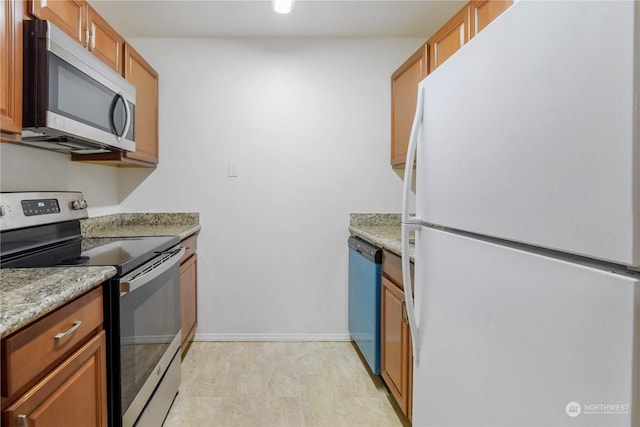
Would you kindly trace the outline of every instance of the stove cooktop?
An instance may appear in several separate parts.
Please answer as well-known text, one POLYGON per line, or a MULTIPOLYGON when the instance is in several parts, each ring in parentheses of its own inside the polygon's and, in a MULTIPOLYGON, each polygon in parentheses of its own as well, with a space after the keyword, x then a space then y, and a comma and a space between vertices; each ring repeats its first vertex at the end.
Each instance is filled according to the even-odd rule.
POLYGON ((179 236, 146 236, 140 237, 88 238, 80 238, 31 251, 14 255, 7 259, 2 260, 1 268, 13 268, 65 266, 113 266, 117 268, 119 276, 123 275, 150 260, 160 252, 166 251, 179 243, 179 236))

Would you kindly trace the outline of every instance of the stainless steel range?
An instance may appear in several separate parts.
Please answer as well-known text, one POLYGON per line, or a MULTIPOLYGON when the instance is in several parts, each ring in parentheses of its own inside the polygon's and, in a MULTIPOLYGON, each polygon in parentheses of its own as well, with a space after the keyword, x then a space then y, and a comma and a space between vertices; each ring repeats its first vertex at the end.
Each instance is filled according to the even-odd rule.
POLYGON ((109 420, 110 426, 158 426, 162 424, 177 392, 180 381, 180 354, 179 262, 184 252, 177 236, 93 238, 83 238, 80 229, 80 220, 87 217, 87 204, 80 192, 25 192, 21 193, 1 193, 0 206, 0 267, 5 268, 18 268, 81 265, 94 266, 111 265, 117 268, 117 276, 103 285, 105 308, 105 329, 107 333, 107 361, 109 420))

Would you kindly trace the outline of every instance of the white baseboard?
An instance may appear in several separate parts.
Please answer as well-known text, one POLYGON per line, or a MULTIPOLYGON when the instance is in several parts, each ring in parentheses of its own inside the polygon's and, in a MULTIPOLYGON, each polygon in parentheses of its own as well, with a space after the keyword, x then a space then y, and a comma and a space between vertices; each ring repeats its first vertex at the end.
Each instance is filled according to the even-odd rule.
POLYGON ((266 341, 286 341, 290 342, 295 341, 350 341, 350 334, 226 334, 204 333, 196 333, 194 341, 266 341))

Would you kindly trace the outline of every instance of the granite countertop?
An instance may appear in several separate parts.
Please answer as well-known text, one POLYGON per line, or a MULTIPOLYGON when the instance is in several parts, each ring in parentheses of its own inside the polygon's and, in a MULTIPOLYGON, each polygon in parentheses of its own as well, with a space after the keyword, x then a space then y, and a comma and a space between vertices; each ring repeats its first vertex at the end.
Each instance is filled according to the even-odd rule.
MULTIPOLYGON (((114 276, 116 272, 115 267, 63 267, 16 269, 0 269, 0 339, 70 301, 81 294, 114 276)), ((200 231, 199 213, 122 213, 81 220, 81 232, 84 237, 123 237, 176 235, 183 239, 200 231)))
POLYGON ((0 339, 4 337, 61 306, 112 277, 117 273, 115 267, 108 266, 106 267, 63 267, 41 268, 7 269, 0 270, 0 339))
POLYGON ((201 230, 198 213, 120 213, 81 220, 81 232, 84 237, 122 237, 145 236, 176 235, 183 239, 201 230))
MULTIPOLYGON (((373 244, 381 247, 397 255, 401 255, 401 214, 373 214, 351 213, 350 220, 349 231, 351 235, 361 238, 373 244)), ((410 244, 409 251, 410 261, 414 261, 415 248, 413 244, 410 244)), ((410 238, 414 237, 411 233, 410 238)))

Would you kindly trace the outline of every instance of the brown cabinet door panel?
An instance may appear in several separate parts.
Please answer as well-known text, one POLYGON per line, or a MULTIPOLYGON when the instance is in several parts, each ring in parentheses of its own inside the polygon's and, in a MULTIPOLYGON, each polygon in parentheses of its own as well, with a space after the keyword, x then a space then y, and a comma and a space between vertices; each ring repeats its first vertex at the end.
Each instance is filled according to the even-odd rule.
POLYGON ((32 15, 39 19, 51 21, 56 26, 73 38, 86 47, 88 40, 88 29, 86 26, 86 12, 87 2, 84 0, 55 0, 51 1, 43 0, 30 0, 29 10, 32 15))
POLYGON ((401 167, 405 164, 410 132, 415 114, 418 84, 427 75, 428 47, 426 44, 419 48, 392 76, 392 92, 391 97, 392 101, 391 112, 392 121, 391 126, 391 163, 393 167, 401 167))
POLYGON ((429 73, 434 70, 464 45, 469 39, 469 7, 467 4, 433 36, 429 39, 428 43, 430 51, 429 73))
POLYGON ((406 322, 404 293, 394 284, 383 276, 382 280, 381 323, 382 345, 381 352, 382 376, 399 406, 405 415, 409 416, 410 398, 410 342, 408 326, 406 322))
POLYGON ((136 87, 136 107, 135 111, 136 117, 135 129, 136 151, 124 153, 126 157, 157 164, 159 155, 158 150, 158 74, 129 44, 125 44, 125 70, 124 77, 136 87))
POLYGON ((96 56, 120 74, 122 75, 123 71, 123 51, 124 39, 95 11, 91 6, 87 6, 87 17, 89 32, 89 38, 88 49, 96 56))
POLYGON ((470 29, 471 37, 473 37, 477 34, 513 4, 513 0, 475 0, 470 2, 471 11, 470 12, 471 17, 470 22, 470 29))
POLYGON ((5 1, 0 9, 0 130, 3 134, 3 140, 18 140, 22 127, 22 22, 22 11, 20 2, 12 1, 5 1), (5 138, 4 134, 11 134, 5 138))
POLYGON ((93 338, 3 412, 3 423, 8 426, 16 426, 25 425, 22 421, 18 422, 18 418, 23 418, 29 426, 93 426, 102 427, 107 425, 106 374, 106 349, 105 331, 101 332, 93 338))
POLYGON ((197 325, 197 255, 194 255, 181 265, 180 272, 180 287, 181 309, 181 336, 182 334, 181 351, 184 353, 189 343, 194 337, 197 325))

